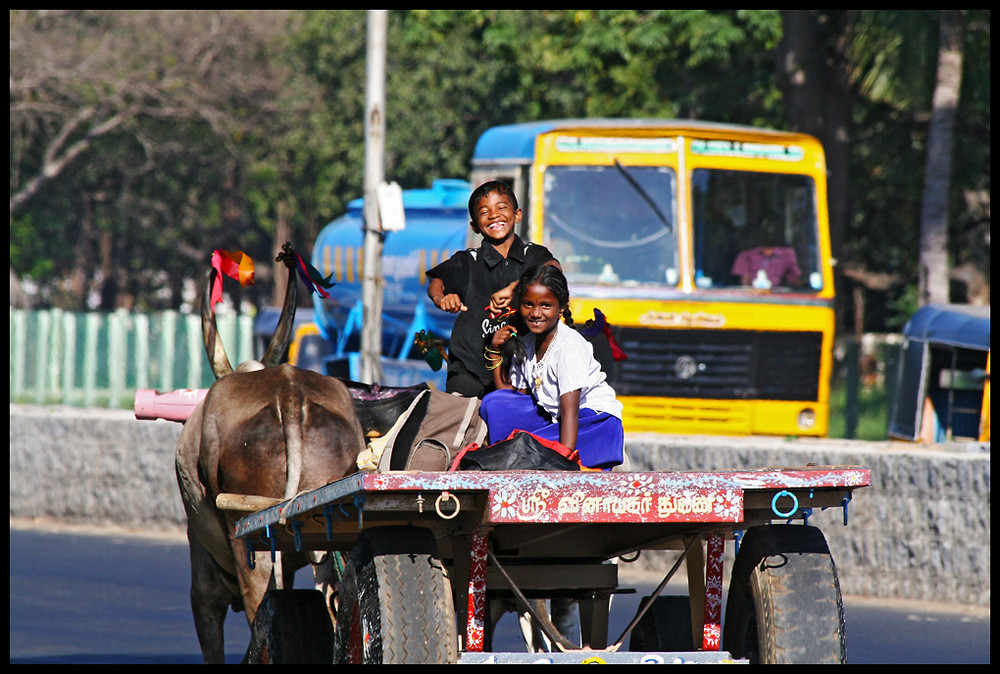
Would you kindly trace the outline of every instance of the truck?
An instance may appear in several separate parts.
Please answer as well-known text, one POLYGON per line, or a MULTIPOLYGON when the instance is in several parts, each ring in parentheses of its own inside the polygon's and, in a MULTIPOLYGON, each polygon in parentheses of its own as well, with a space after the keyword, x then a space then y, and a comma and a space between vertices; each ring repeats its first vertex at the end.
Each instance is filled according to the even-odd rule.
MULTIPOLYGON (((382 323, 382 368, 387 386, 406 386, 425 381, 440 390, 444 389, 445 368, 433 370, 414 346, 414 337, 422 331, 445 341, 449 338, 455 317, 436 308, 426 295, 426 271, 466 247, 466 230, 470 229, 467 202, 471 189, 469 182, 458 179, 435 179, 429 189, 403 190, 402 200, 406 221, 405 229, 385 233, 382 261, 384 283, 382 323)), ((361 275, 363 256, 363 199, 351 200, 345 214, 326 225, 320 232, 313 247, 312 265, 336 283, 326 298, 314 294, 312 320, 304 319, 297 328, 290 350, 289 361, 296 366, 347 379, 359 380, 359 352, 362 320, 361 275)))
POLYGON ((834 309, 833 257, 830 250, 825 161, 822 145, 812 136, 744 126, 687 120, 637 119, 569 119, 512 124, 489 129, 479 138, 472 160, 472 183, 499 178, 513 185, 523 211, 520 236, 547 246, 562 264, 570 284, 572 313, 577 322, 601 311, 627 359, 604 364, 609 382, 625 406, 623 422, 628 431, 736 435, 824 436, 828 431, 830 379, 833 365, 834 309))

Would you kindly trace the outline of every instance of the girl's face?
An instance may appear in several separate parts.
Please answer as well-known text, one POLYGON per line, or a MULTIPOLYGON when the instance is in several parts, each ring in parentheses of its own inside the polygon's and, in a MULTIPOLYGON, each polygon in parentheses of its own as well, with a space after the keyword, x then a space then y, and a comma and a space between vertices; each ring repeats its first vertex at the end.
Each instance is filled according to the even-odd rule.
POLYGON ((520 315, 530 332, 538 336, 547 334, 553 330, 558 322, 563 308, 556 297, 549 288, 540 283, 534 283, 527 287, 520 301, 519 309, 520 315))

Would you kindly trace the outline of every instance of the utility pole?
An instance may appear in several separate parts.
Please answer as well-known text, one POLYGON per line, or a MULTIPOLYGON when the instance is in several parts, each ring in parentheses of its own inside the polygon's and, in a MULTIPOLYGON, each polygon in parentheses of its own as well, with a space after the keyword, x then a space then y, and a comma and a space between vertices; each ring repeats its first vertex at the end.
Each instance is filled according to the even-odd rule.
POLYGON ((383 234, 380 221, 377 190, 384 179, 385 115, 385 71, 387 32, 387 10, 368 10, 367 19, 364 195, 364 246, 362 280, 363 323, 361 335, 361 379, 363 383, 377 383, 382 381, 381 353, 382 314, 384 283, 381 266, 383 242, 383 234))

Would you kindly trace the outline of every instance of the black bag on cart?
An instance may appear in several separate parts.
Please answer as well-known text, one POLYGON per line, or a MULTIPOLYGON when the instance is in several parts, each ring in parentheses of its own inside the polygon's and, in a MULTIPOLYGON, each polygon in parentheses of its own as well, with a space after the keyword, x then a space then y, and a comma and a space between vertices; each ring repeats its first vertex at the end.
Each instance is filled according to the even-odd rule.
POLYGON ((451 470, 496 471, 519 470, 569 471, 580 471, 581 467, 577 453, 560 443, 543 439, 527 431, 514 430, 507 439, 487 446, 470 445, 465 447, 453 463, 451 470))

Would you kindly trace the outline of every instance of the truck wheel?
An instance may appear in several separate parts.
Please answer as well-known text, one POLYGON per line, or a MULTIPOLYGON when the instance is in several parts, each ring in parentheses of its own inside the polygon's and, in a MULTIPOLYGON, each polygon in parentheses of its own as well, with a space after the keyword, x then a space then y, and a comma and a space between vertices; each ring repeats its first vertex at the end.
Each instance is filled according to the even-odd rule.
POLYGON ((244 660, 250 664, 331 664, 333 655, 334 631, 323 594, 316 590, 271 590, 266 593, 255 616, 251 632, 251 641, 244 660))
POLYGON ((334 653, 335 663, 376 664, 449 664, 458 661, 457 629, 450 582, 440 558, 433 534, 425 528, 385 526, 363 531, 351 552, 337 595, 337 625, 334 653))
MULTIPOLYGON (((653 604, 636 625, 631 634, 628 649, 633 652, 694 651, 691 620, 690 597, 684 594, 683 596, 661 596, 656 598, 653 604)), ((647 597, 640 602, 640 606, 647 601, 647 597)))
POLYGON ((815 527, 795 525, 771 525, 751 528, 744 534, 733 568, 725 616, 722 646, 736 658, 745 658, 757 663, 780 664, 847 663, 842 595, 835 566, 822 532, 815 527))

